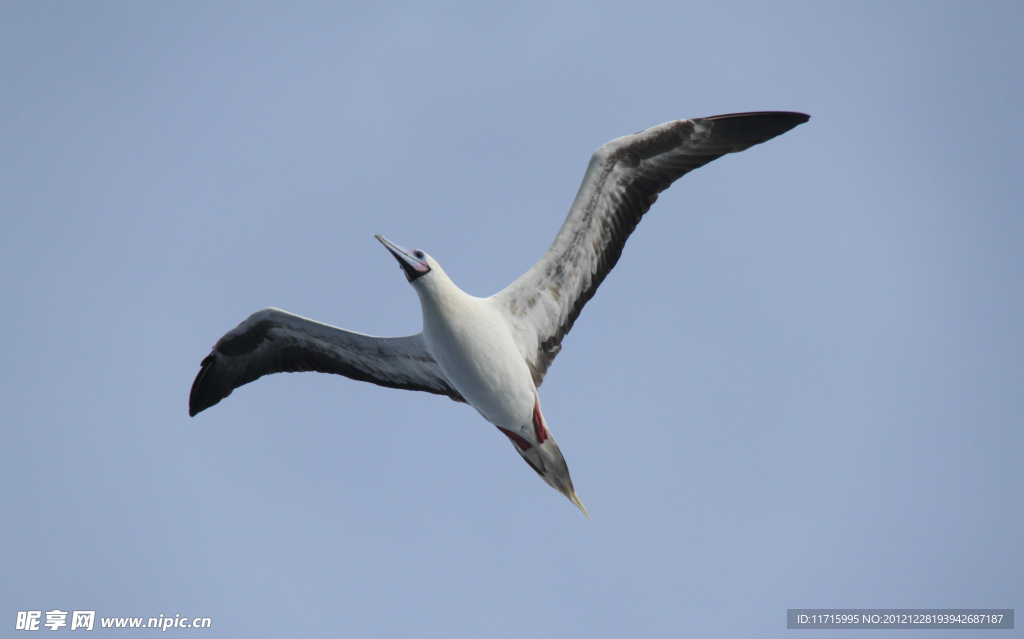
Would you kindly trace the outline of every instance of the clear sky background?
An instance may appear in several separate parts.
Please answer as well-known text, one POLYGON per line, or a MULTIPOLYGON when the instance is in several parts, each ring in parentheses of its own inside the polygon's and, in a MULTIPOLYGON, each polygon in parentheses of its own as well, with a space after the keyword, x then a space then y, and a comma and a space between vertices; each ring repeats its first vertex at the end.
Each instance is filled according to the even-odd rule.
POLYGON ((210 616, 215 627, 202 636, 675 637, 785 637, 787 607, 1013 607, 1024 612, 1024 45, 1024 9, 1019 2, 729 3, 304 4, 3 2, 0 16, 0 636, 22 610, 96 610, 98 616, 210 616), (608 140, 672 119, 754 110, 797 110, 813 119, 780 138, 690 173, 662 196, 629 241, 619 264, 584 311, 541 387, 542 404, 592 521, 540 480, 497 431, 470 408, 437 396, 384 389, 325 374, 277 375, 257 381, 194 419, 186 414, 189 388, 213 342, 253 312, 271 305, 345 328, 380 335, 414 334, 422 326, 417 297, 373 233, 430 252, 465 291, 486 297, 507 285, 541 256, 568 211, 591 152, 608 140))

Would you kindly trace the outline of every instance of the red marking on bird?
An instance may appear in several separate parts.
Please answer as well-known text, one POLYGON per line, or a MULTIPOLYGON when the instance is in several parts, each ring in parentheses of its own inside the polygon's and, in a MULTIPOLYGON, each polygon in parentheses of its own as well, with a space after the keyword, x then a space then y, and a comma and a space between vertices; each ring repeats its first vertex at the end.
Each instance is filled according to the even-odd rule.
POLYGON ((535 405, 533 413, 533 421, 536 438, 539 444, 542 444, 549 436, 541 411, 539 403, 539 397, 535 397, 535 405))
POLYGON ((521 436, 514 432, 496 425, 497 428, 504 434, 522 451, 528 450, 532 447, 530 443, 521 436))

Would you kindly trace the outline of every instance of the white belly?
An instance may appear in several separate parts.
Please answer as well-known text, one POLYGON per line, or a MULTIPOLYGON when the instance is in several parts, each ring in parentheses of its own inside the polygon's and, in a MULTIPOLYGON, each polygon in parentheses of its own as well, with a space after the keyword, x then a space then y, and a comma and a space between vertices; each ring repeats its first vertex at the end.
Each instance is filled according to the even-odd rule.
POLYGON ((467 297, 467 301, 456 308, 424 316, 424 336, 439 366, 454 388, 487 420, 506 429, 516 429, 531 422, 535 398, 535 388, 528 368, 506 327, 499 317, 482 300, 467 297))

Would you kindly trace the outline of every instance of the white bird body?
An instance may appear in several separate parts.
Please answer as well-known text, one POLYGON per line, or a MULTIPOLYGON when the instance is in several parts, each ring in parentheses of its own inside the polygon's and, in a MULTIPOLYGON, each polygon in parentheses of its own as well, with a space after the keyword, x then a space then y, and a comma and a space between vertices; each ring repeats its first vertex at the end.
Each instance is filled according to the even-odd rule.
MULTIPOLYGON (((466 294, 454 284, 433 258, 423 255, 431 276, 416 279, 412 284, 420 299, 423 321, 423 335, 426 346, 449 383, 481 416, 508 436, 519 453, 549 484, 564 494, 586 514, 586 510, 572 486, 567 467, 541 413, 538 392, 531 373, 514 339, 508 318, 494 298, 480 298, 466 294)), ((393 245, 378 236, 385 246, 393 245)))
POLYGON ((530 420, 534 403, 535 387, 527 365, 521 356, 503 316, 489 299, 470 296, 457 287, 431 258, 431 270, 437 277, 423 278, 423 284, 413 285, 420 298, 423 320, 423 334, 428 348, 447 379, 469 404, 491 423, 508 430, 517 430, 530 420))
POLYGON ((567 466, 541 412, 538 388, 580 311, 615 264, 630 233, 660 193, 682 175, 728 153, 740 151, 786 132, 809 118, 797 113, 763 112, 674 121, 608 142, 594 153, 570 212, 545 255, 507 288, 488 298, 470 296, 457 287, 434 259, 419 250, 406 249, 376 236, 398 261, 421 301, 423 332, 399 338, 372 337, 323 324, 276 309, 260 310, 222 337, 203 361, 190 395, 191 416, 219 402, 237 388, 269 373, 311 371, 333 373, 394 388, 426 391, 468 403, 506 435, 524 460, 549 484, 586 512, 574 489, 567 466))

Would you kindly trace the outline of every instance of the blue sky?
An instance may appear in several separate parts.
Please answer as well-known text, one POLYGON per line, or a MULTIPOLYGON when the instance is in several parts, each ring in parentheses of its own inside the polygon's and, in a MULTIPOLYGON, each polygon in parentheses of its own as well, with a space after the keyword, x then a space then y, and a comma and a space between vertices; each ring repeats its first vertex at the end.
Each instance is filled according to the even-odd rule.
POLYGON ((100 616, 209 616, 212 636, 678 637, 786 636, 786 608, 1024 607, 1024 392, 1024 117, 1024 10, 1019 3, 602 3, 489 5, 4 2, 0 11, 0 627, 13 628, 17 610, 95 609, 100 616), (611 139, 672 119, 754 110, 797 110, 812 120, 774 141, 699 169, 665 192, 626 245, 622 260, 581 315, 541 389, 543 407, 593 521, 537 478, 500 434, 468 407, 427 394, 393 391, 322 374, 280 375, 258 380, 194 419, 187 415, 188 388, 214 341, 252 312, 270 305, 360 332, 399 336, 421 328, 417 298, 373 233, 430 252, 465 291, 485 297, 510 283, 541 255, 565 216, 592 150, 611 139))

